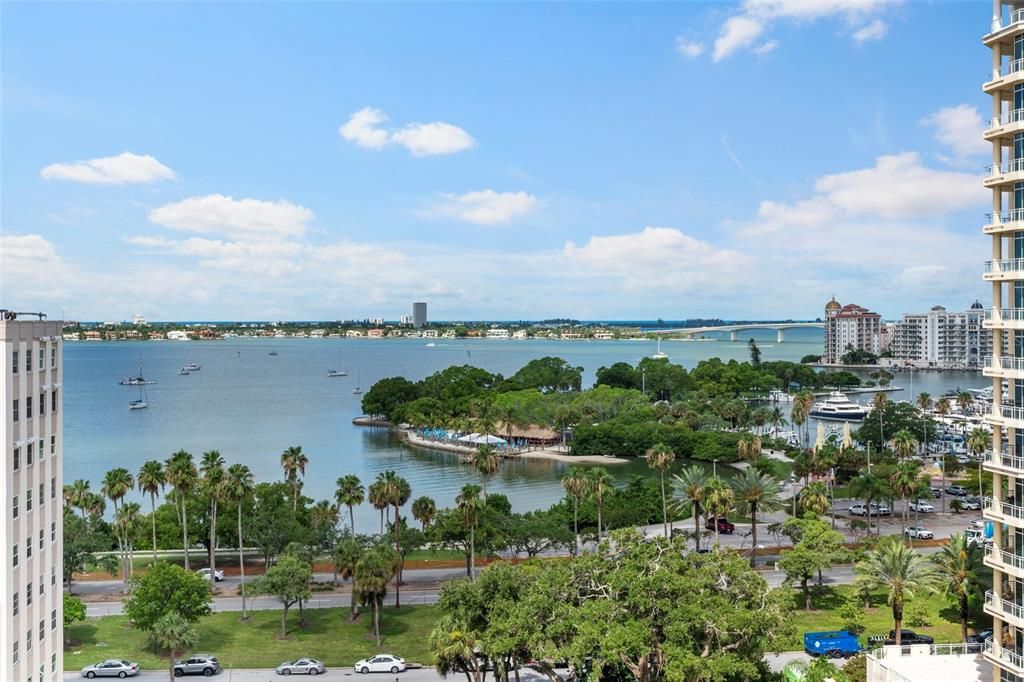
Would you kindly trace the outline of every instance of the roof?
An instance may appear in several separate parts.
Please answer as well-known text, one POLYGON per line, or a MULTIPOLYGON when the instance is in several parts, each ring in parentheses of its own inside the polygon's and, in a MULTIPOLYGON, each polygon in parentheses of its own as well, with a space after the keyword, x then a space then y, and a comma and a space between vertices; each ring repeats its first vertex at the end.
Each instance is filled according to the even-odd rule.
POLYGON ((841 304, 837 301, 834 296, 833 296, 829 302, 825 306, 826 311, 834 310, 838 310, 842 308, 841 304))

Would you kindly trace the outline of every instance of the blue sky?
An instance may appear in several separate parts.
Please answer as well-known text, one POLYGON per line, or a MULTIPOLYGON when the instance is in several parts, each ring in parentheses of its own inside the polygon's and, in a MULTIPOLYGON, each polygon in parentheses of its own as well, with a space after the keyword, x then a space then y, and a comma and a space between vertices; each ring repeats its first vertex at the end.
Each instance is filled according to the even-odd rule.
POLYGON ((871 307, 890 317, 939 303, 958 310, 986 293, 979 277, 988 246, 980 231, 987 200, 979 180, 989 152, 979 138, 990 106, 979 90, 991 60, 980 41, 991 21, 985 3, 897 2, 889 0, 748 0, 743 3, 306 4, 6 3, 2 6, 2 304, 87 319, 121 319, 139 311, 152 319, 326 319, 407 314, 413 300, 427 300, 436 319, 576 317, 583 319, 816 317, 829 296, 871 307))

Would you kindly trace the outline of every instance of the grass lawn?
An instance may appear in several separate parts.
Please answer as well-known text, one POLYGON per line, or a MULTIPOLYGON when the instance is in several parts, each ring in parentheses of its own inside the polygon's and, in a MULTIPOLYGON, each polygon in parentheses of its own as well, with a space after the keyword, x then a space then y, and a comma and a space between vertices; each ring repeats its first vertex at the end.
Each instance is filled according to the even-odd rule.
MULTIPOLYGON (((937 643, 961 641, 959 620, 954 602, 943 594, 920 594, 905 604, 903 628, 933 636, 937 643), (917 626, 908 622, 908 616, 919 604, 924 604, 927 610, 929 625, 917 626)), ((834 588, 826 588, 819 594, 812 590, 812 611, 804 611, 802 593, 798 590, 792 590, 794 611, 791 620, 796 628, 796 634, 786 644, 785 648, 794 650, 803 649, 803 632, 845 629, 844 619, 837 613, 852 588, 848 586, 838 586, 834 588)), ((864 630, 860 635, 862 644, 867 644, 867 637, 875 635, 887 635, 893 626, 891 609, 886 603, 884 593, 879 592, 872 596, 872 607, 867 610, 864 620, 864 630)), ((987 615, 979 613, 968 624, 971 631, 992 628, 992 621, 987 615)))
MULTIPOLYGON (((300 656, 310 656, 323 660, 328 667, 341 668, 378 651, 397 654, 410 662, 431 664, 427 641, 437 617, 436 610, 428 605, 397 609, 386 608, 381 612, 382 647, 378 650, 371 634, 369 612, 364 610, 360 620, 353 624, 347 622, 348 608, 305 610, 306 628, 299 628, 297 609, 291 609, 288 616, 289 632, 288 639, 278 639, 280 628, 280 611, 262 611, 254 613, 248 621, 241 621, 239 613, 214 613, 197 623, 200 641, 195 651, 213 653, 226 668, 269 668, 300 656)), ((150 650, 145 633, 132 628, 123 616, 110 616, 77 623, 65 633, 76 644, 65 649, 65 670, 78 670, 85 666, 111 657, 126 658, 138 662, 145 670, 166 670, 167 660, 150 650)))

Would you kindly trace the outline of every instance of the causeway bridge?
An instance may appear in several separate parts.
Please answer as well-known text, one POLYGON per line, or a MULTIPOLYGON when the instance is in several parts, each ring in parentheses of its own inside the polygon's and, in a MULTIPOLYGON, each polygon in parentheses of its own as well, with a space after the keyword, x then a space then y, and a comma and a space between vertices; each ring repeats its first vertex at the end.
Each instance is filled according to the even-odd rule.
POLYGON ((697 336, 705 333, 720 332, 729 332, 731 341, 735 342, 739 340, 739 333, 744 331, 766 329, 777 331, 777 342, 782 343, 785 339, 785 332, 790 329, 807 328, 816 328, 823 329, 825 325, 821 322, 788 322, 774 323, 766 322, 764 323, 743 323, 739 324, 671 329, 664 329, 652 330, 647 333, 662 334, 672 334, 690 337, 697 336))

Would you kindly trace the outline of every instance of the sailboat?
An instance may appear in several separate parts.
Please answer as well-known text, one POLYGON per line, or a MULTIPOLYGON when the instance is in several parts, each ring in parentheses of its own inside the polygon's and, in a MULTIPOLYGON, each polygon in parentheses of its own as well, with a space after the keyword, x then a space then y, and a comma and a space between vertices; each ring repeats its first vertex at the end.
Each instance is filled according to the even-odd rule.
POLYGON ((145 379, 142 370, 142 358, 140 353, 140 359, 139 357, 140 365, 138 376, 127 377, 118 382, 120 385, 133 386, 140 386, 157 382, 145 379))
POLYGON ((657 340, 657 349, 655 353, 651 357, 655 359, 663 359, 668 358, 667 353, 662 352, 660 348, 660 336, 657 340))
POLYGON ((353 394, 362 394, 361 383, 361 369, 357 374, 357 383, 356 387, 352 391, 353 394))
POLYGON ((128 406, 130 410, 144 409, 148 407, 147 398, 144 385, 139 385, 139 395, 138 399, 129 402, 128 406))
MULTIPOLYGON (((347 372, 343 369, 339 370, 332 369, 328 371, 327 377, 343 377, 347 376, 347 372)), ((340 361, 341 352, 339 349, 339 359, 340 361)))

